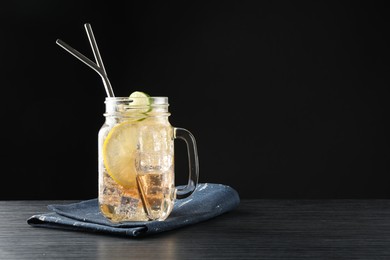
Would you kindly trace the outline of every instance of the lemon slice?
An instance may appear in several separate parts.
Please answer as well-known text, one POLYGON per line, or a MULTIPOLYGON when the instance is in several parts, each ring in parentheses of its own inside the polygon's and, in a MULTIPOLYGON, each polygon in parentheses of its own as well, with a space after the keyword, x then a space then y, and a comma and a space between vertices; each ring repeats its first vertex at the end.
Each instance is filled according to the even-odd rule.
POLYGON ((125 188, 132 188, 136 187, 136 175, 137 173, 135 164, 137 144, 137 124, 133 121, 126 121, 112 128, 105 140, 103 146, 103 156, 104 164, 108 173, 113 179, 117 183, 125 188))

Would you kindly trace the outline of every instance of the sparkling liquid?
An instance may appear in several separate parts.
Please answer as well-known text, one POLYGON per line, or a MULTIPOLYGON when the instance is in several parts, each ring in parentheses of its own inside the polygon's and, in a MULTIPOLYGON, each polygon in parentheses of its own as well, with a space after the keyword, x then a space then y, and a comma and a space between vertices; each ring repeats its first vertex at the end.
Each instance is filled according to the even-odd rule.
POLYGON ((109 219, 114 222, 129 221, 134 221, 165 220, 173 208, 174 194, 175 190, 170 179, 172 174, 148 173, 137 176, 137 184, 135 188, 126 189, 119 185, 106 173, 103 175, 105 185, 102 187, 100 196, 100 208, 102 213, 109 219))

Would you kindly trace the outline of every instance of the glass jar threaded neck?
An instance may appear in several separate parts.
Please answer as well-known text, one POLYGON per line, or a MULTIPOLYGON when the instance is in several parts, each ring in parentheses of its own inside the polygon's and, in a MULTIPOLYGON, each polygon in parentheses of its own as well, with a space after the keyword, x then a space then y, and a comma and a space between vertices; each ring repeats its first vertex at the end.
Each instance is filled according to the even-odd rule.
POLYGON ((126 97, 106 97, 105 102, 106 109, 104 115, 104 116, 109 117, 111 116, 116 117, 138 117, 139 115, 151 117, 156 116, 169 116, 168 106, 169 106, 167 97, 136 97, 132 98, 126 97))

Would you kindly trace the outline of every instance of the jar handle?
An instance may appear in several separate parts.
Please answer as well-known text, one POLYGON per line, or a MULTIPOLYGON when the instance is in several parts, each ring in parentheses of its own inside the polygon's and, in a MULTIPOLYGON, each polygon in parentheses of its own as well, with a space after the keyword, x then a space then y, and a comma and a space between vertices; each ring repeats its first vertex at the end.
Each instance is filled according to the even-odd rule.
POLYGON ((194 192, 196 188, 198 183, 199 173, 199 166, 197 149, 196 142, 194 137, 187 129, 174 127, 174 138, 181 139, 185 141, 187 146, 188 157, 189 169, 189 175, 188 184, 183 188, 177 189, 176 196, 177 199, 183 199, 189 196, 194 192))

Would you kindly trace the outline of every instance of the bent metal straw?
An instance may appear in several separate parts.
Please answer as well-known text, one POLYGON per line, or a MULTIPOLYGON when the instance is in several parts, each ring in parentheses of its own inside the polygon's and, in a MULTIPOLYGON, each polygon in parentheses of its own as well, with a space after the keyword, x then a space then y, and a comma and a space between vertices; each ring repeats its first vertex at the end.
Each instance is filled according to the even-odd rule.
POLYGON ((85 56, 58 38, 55 42, 61 47, 77 58, 91 68, 97 72, 101 77, 108 97, 113 97, 115 96, 110 82, 105 69, 103 63, 95 38, 92 31, 91 25, 88 23, 84 24, 95 58, 96 62, 95 63, 85 56))

